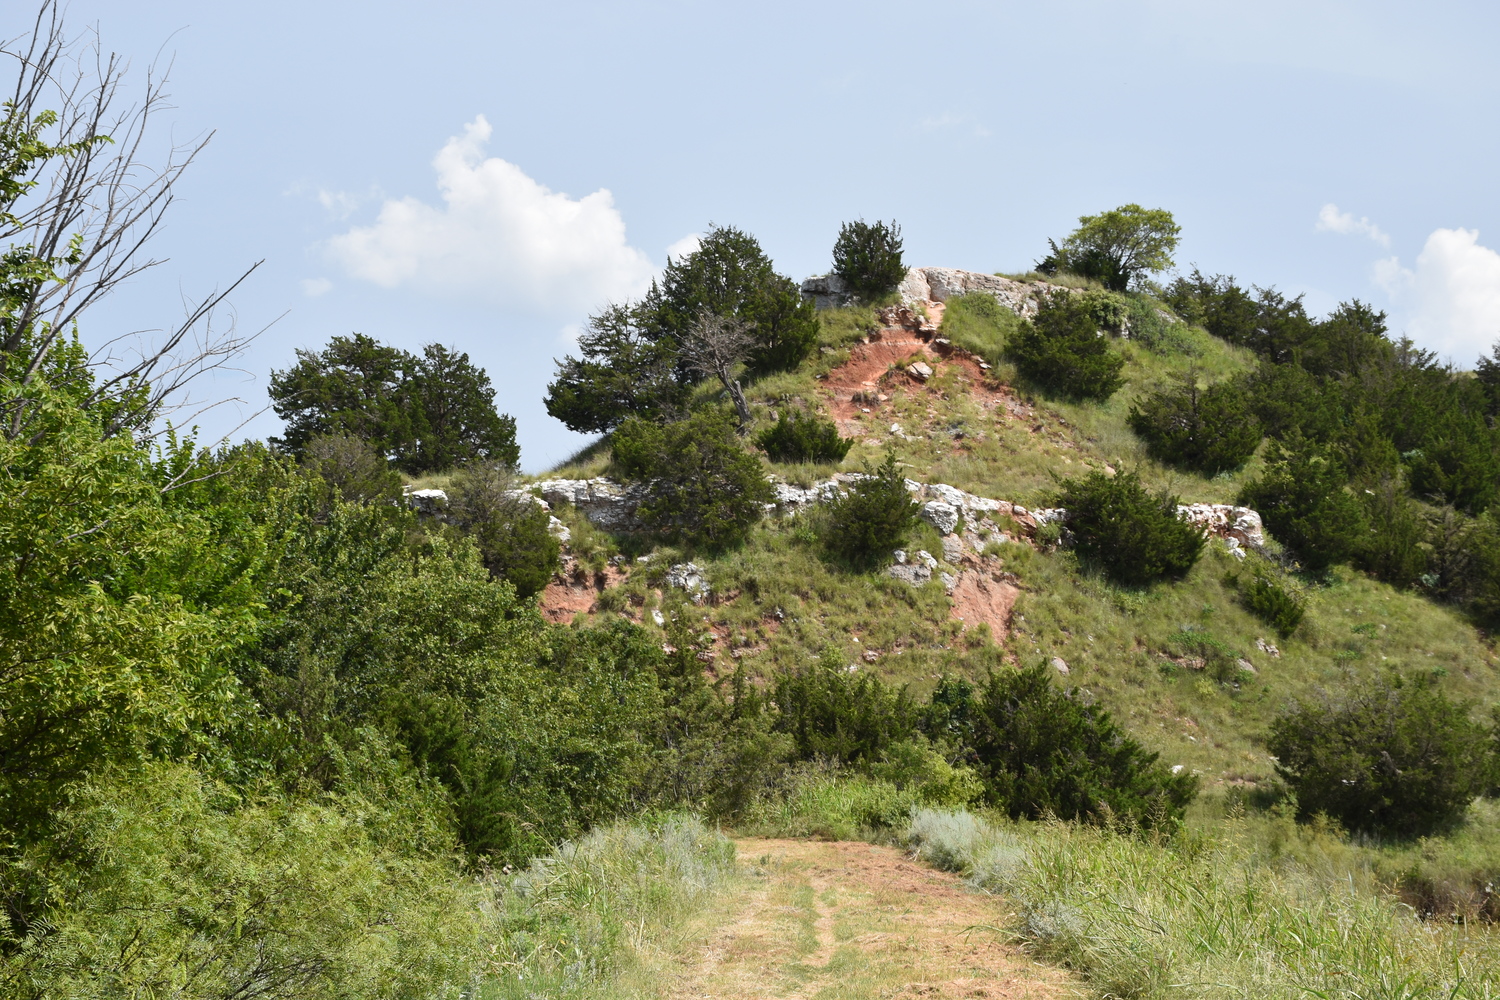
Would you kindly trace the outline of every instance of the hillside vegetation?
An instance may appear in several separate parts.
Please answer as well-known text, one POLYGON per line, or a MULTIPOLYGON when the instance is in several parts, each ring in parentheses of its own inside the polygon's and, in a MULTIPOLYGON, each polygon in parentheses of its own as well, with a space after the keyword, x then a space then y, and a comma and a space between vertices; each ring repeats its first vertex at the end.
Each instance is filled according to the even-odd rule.
MULTIPOLYGON (((783 896, 807 932, 783 962, 787 994, 849 970, 866 995, 916 988, 905 960, 821 933, 831 911, 884 936, 914 882, 849 890, 822 875, 765 889, 726 834, 900 842, 1004 901, 963 896, 953 876, 923 873, 953 906, 922 902, 925 940, 950 949, 960 926, 1017 939, 969 951, 1025 973, 1043 996, 1079 981, 1100 996, 1484 996, 1493 978, 1500 683, 1487 626, 1500 611, 1499 355, 1459 372, 1387 333, 1383 315, 1356 301, 1318 319, 1278 293, 1196 273, 1162 284, 1180 233, 1169 211, 1129 205, 1082 219, 1023 280, 945 271, 967 294, 912 296, 897 223, 847 223, 813 297, 776 270, 752 233, 716 226, 637 302, 612 303, 591 320, 545 392, 550 414, 601 439, 554 476, 614 476, 631 508, 591 523, 580 508, 598 482, 544 508, 486 373, 453 347, 398 348, 339 331, 271 376, 283 437, 207 448, 170 419, 189 381, 237 351, 199 326, 221 296, 123 372, 86 348, 112 342, 84 310, 136 267, 183 164, 153 172, 136 141, 163 92, 119 119, 117 63, 91 85, 58 91, 52 66, 77 64, 48 1, 0 131, 0 847, 0 996, 23 998, 391 998, 663 995, 705 921, 783 896), (1248 502, 1262 514, 1271 540, 1204 538, 1181 502, 1248 502), (966 489, 989 505, 925 509, 908 490, 936 483, 966 489), (796 515, 771 516, 772 476, 822 491, 796 515), (133 209, 103 218, 86 211, 98 191, 133 209)), ((960 983, 964 961, 930 956, 923 967, 960 983)))

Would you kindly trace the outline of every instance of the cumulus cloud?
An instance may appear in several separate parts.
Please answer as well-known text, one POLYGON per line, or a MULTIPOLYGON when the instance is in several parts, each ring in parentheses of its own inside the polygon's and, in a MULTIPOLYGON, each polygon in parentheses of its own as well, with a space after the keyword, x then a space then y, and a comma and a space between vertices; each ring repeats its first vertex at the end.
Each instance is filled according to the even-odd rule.
POLYGON ((676 260, 696 252, 701 246, 700 234, 694 233, 685 236, 668 246, 666 252, 669 260, 676 260))
POLYGON ((1390 237, 1367 218, 1363 217, 1356 219, 1352 213, 1340 212, 1336 204, 1328 203, 1321 208, 1315 227, 1317 231, 1325 231, 1348 235, 1359 235, 1364 236, 1384 247, 1390 247, 1390 237))
POLYGON ((1406 332, 1422 346, 1437 350, 1441 355, 1467 368, 1500 337, 1500 253, 1478 243, 1478 230, 1437 229, 1429 237, 1413 268, 1404 267, 1396 256, 1377 262, 1374 267, 1374 280, 1387 291, 1406 319, 1406 332))
POLYGON ((548 313, 575 313, 596 308, 605 302, 639 296, 648 285, 656 269, 644 253, 627 244, 624 221, 605 188, 577 200, 544 186, 504 159, 483 157, 492 129, 482 114, 446 143, 433 160, 442 207, 436 207, 413 197, 385 200, 374 225, 355 228, 328 241, 327 251, 350 275, 386 287, 415 286, 432 291, 479 295, 496 303, 548 313))

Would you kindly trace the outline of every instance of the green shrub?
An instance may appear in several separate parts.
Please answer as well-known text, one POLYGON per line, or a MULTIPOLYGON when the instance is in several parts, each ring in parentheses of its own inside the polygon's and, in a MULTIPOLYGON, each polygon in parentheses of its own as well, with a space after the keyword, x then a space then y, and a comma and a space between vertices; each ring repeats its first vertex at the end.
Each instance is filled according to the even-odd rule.
POLYGON ((615 462, 627 476, 649 484, 647 497, 638 507, 637 514, 649 527, 714 549, 738 544, 764 513, 764 506, 774 495, 758 460, 742 448, 732 415, 713 410, 702 410, 681 421, 660 426, 634 417, 617 428, 613 440, 615 462))
POLYGON ((766 429, 757 437, 756 442, 774 462, 813 462, 834 463, 842 461, 852 446, 853 440, 840 437, 836 424, 831 421, 812 414, 783 410, 775 425, 766 429))
POLYGON ((548 583, 559 566, 560 544, 549 530, 551 517, 542 506, 516 494, 513 475, 506 468, 490 464, 467 467, 455 475, 449 488, 448 516, 463 530, 472 536, 491 575, 512 584, 520 597, 527 598, 539 593, 548 583))
POLYGON ((304 447, 302 465, 310 473, 319 477, 343 499, 357 503, 381 500, 395 501, 401 495, 401 477, 366 440, 349 434, 327 434, 312 437, 304 447))
POLYGON ((1088 303, 1079 295, 1057 292, 1044 299, 1034 320, 1024 324, 1007 345, 1007 353, 1024 377, 1048 390, 1068 397, 1106 400, 1125 383, 1121 373, 1125 362, 1100 332, 1088 303))
POLYGON ((1155 392, 1132 405, 1128 419, 1130 426, 1146 443, 1149 452, 1158 460, 1211 474, 1238 468, 1253 454, 1262 437, 1260 422, 1250 409, 1248 399, 1242 388, 1233 382, 1221 382, 1201 390, 1190 373, 1175 390, 1155 392))
POLYGON ((206 779, 183 765, 155 764, 135 773, 117 772, 91 780, 55 818, 64 835, 31 851, 18 869, 48 882, 52 897, 29 930, 9 923, 0 935, 8 959, 0 971, 0 987, 8 996, 118 998, 151 996, 305 998, 453 996, 466 989, 483 967, 497 929, 485 913, 493 900, 480 883, 463 877, 442 834, 442 801, 408 777, 380 797, 350 789, 314 799, 245 794, 206 779))
POLYGON ((1283 639, 1290 636, 1300 624, 1306 614, 1305 602, 1300 596, 1263 572, 1253 572, 1237 580, 1240 600, 1244 607, 1262 621, 1274 628, 1283 639))
POLYGON ((1197 338, 1190 333, 1187 324, 1174 321, 1164 313, 1156 300, 1144 293, 1129 293, 1124 296, 1126 303, 1130 339, 1158 355, 1176 355, 1199 356, 1204 352, 1197 338))
POLYGON ((862 300, 871 301, 893 291, 905 276, 906 268, 902 259, 902 242, 899 224, 879 221, 871 225, 861 220, 843 224, 833 250, 834 273, 862 300))
POLYGON ((884 754, 893 744, 907 740, 914 730, 914 710, 904 689, 892 690, 874 674, 861 670, 849 671, 836 649, 827 649, 815 666, 778 674, 772 697, 778 713, 774 728, 792 736, 798 756, 804 760, 820 759, 842 763, 868 762, 884 754))
POLYGON ((1286 447, 1274 442, 1268 455, 1268 465, 1261 479, 1245 484, 1238 501, 1257 510, 1272 535, 1296 553, 1304 568, 1316 574, 1352 555, 1368 530, 1363 507, 1345 487, 1346 480, 1341 466, 1310 444, 1299 440, 1286 447))
POLYGON ((1365 508, 1369 529, 1356 546, 1355 557, 1359 565, 1378 578, 1398 587, 1417 586, 1428 569, 1427 528, 1416 504, 1404 492, 1397 481, 1388 478, 1361 491, 1359 497, 1365 508))
POLYGON ((1202 660, 1205 673, 1219 683, 1228 684, 1238 681, 1244 671, 1239 662, 1241 658, 1239 652, 1201 627, 1188 625, 1170 636, 1168 642, 1182 653, 1202 660))
POLYGON ((1196 792, 1196 778, 1183 774, 1175 775, 1117 725, 1107 711, 1051 686, 1050 668, 1043 662, 1034 667, 991 674, 984 688, 974 728, 973 747, 988 802, 1013 817, 1081 819, 1096 822, 1121 821, 1150 827, 1176 822, 1196 792))
POLYGON ((866 477, 825 505, 825 515, 821 525, 823 541, 830 551, 854 564, 869 566, 903 544, 908 534, 916 525, 921 507, 906 490, 904 477, 896 465, 894 453, 888 453, 882 465, 875 470, 865 467, 866 477))
POLYGON ((1267 746, 1277 761, 1277 771, 1296 793, 1300 819, 1324 812, 1350 829, 1386 834, 1411 835, 1426 834, 1458 820, 1473 797, 1488 787, 1493 771, 1490 731, 1470 718, 1472 703, 1450 701, 1431 676, 1393 674, 1353 686, 1341 696, 1297 704, 1273 721, 1267 746))
POLYGON ((1177 578, 1186 574, 1196 562, 1204 545, 1201 531, 1177 517, 1177 498, 1164 492, 1153 494, 1147 491, 1135 473, 1120 473, 1113 477, 1095 471, 1084 478, 1064 481, 1057 502, 1068 510, 1067 524, 1081 559, 1097 562, 1112 579, 1130 585, 1145 585, 1164 578, 1177 578))

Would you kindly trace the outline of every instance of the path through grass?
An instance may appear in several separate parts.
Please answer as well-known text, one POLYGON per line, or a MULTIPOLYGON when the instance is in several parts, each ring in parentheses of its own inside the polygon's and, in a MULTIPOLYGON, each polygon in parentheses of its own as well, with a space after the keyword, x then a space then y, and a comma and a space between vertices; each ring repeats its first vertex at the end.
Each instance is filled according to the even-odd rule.
POLYGON ((680 958, 667 993, 673 1000, 775 998, 791 1000, 858 1000, 862 998, 1046 998, 1073 995, 1072 980, 1056 968, 1039 965, 1009 941, 1004 901, 973 891, 955 877, 910 860, 895 849, 861 843, 746 839, 736 842, 745 885, 702 916, 700 929, 680 958))

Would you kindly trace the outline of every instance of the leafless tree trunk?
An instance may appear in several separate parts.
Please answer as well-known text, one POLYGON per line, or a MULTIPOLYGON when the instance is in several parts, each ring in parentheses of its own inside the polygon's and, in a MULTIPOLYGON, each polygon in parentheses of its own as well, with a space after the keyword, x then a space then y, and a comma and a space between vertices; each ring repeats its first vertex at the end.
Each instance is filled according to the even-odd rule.
MULTIPOLYGON (((123 282, 162 262, 145 251, 173 199, 173 186, 211 138, 211 133, 172 147, 159 164, 148 163, 147 134, 154 117, 169 108, 165 68, 148 67, 134 100, 126 95, 127 64, 118 54, 105 54, 96 35, 79 43, 66 37, 57 0, 43 0, 31 33, 0 43, 0 53, 18 63, 15 85, 0 120, 0 279, 0 366, 14 381, 30 385, 62 337, 68 335, 84 312, 123 282)), ((170 328, 117 335, 100 345, 87 362, 97 380, 84 405, 114 400, 107 432, 144 428, 157 416, 188 403, 182 394, 188 382, 236 357, 250 338, 238 336, 231 321, 225 329, 214 329, 214 311, 259 264, 255 264, 226 288, 185 304, 185 319, 170 328)), ((25 405, 5 414, 4 433, 21 434, 25 405)))
POLYGON ((737 412, 741 434, 746 432, 752 419, 739 381, 734 377, 736 369, 742 364, 755 342, 751 332, 754 325, 738 318, 719 315, 706 311, 700 313, 689 333, 683 350, 691 370, 705 377, 716 377, 731 396, 737 412))

